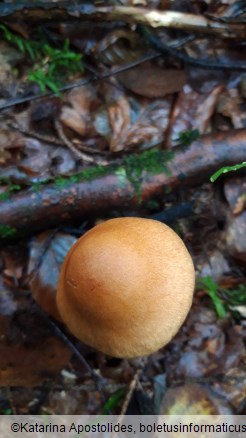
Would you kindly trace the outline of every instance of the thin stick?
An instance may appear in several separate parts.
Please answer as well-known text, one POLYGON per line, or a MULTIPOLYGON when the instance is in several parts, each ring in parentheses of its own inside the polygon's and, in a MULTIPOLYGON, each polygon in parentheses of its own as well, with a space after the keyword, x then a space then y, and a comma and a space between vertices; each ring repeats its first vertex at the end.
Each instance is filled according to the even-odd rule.
POLYGON ((126 394, 124 402, 121 409, 120 414, 122 416, 124 416, 126 412, 128 407, 134 391, 139 381, 139 379, 141 375, 146 364, 147 364, 148 358, 142 358, 142 359, 139 366, 137 368, 133 377, 133 378, 130 383, 126 394))
POLYGON ((107 165, 108 163, 107 161, 100 158, 92 157, 85 153, 77 149, 73 144, 66 136, 64 133, 62 126, 59 120, 57 118, 55 121, 55 126, 59 137, 62 141, 78 158, 87 163, 99 164, 103 165, 107 165))

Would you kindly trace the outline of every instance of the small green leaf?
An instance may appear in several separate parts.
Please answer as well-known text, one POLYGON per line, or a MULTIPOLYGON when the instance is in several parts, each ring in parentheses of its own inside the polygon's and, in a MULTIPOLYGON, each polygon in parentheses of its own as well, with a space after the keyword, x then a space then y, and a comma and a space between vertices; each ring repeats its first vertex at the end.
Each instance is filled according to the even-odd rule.
POLYGON ((125 389, 123 388, 121 388, 109 397, 103 408, 102 413, 104 415, 108 415, 117 407, 119 403, 123 398, 125 394, 125 389))
POLYGON ((198 284, 200 286, 206 289, 206 290, 212 301, 215 308, 215 310, 219 318, 223 318, 225 317, 227 313, 226 308, 218 294, 218 286, 210 276, 206 276, 208 277, 203 277, 199 279, 198 284))
POLYGON ((223 174, 231 171, 235 171, 240 169, 244 167, 246 167, 246 161, 239 164, 232 166, 223 167, 221 168, 217 171, 210 177, 210 181, 213 182, 221 176, 221 174, 223 174))

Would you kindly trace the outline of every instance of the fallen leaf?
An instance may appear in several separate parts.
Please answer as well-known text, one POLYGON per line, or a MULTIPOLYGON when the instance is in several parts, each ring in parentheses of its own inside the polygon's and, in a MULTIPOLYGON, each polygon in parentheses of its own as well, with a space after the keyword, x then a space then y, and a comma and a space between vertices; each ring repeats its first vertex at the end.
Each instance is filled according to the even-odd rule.
POLYGON ((62 233, 58 233, 54 236, 49 232, 44 232, 34 239, 32 243, 28 268, 28 273, 30 276, 30 287, 34 298, 40 306, 49 314, 53 316, 57 319, 60 319, 56 304, 56 292, 59 274, 61 266, 66 255, 71 247, 76 241, 75 237, 62 233))
POLYGON ((64 125, 69 128, 81 135, 84 136, 92 135, 94 133, 94 129, 92 123, 92 111, 94 111, 98 105, 99 100, 94 87, 88 85, 79 87, 69 92, 66 97, 66 100, 62 108, 61 113, 60 119, 63 124, 64 125))
POLYGON ((163 69, 154 64, 141 64, 141 65, 125 71, 118 74, 117 77, 124 86, 131 91, 139 95, 150 98, 158 98, 180 91, 186 82, 187 78, 186 74, 184 70, 163 69))
POLYGON ((219 396, 207 386, 196 384, 186 384, 182 386, 168 388, 164 396, 160 412, 161 415, 211 415, 232 415, 232 410, 223 398, 219 396))

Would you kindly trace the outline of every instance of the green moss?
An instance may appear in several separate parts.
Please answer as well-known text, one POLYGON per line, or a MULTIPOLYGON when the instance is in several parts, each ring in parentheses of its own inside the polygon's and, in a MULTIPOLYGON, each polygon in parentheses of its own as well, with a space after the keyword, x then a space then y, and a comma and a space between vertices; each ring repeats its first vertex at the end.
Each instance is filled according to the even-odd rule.
POLYGON ((105 166, 100 165, 93 167, 89 167, 78 174, 71 177, 70 178, 72 182, 90 181, 92 180, 106 175, 110 173, 112 169, 112 166, 105 166), (74 179, 75 177, 76 179, 76 180, 74 179))
POLYGON ((73 183, 78 183, 84 181, 90 181, 110 173, 113 167, 109 166, 105 166, 97 165, 99 166, 91 167, 87 168, 77 174, 67 177, 63 177, 59 176, 54 179, 54 183, 57 187, 64 188, 73 183))
POLYGON ((70 43, 68 39, 65 40, 62 47, 52 47, 48 42, 43 32, 39 31, 36 37, 36 40, 23 38, 19 35, 15 33, 3 24, 0 24, 0 31, 6 40, 18 47, 19 50, 35 63, 31 70, 27 75, 28 80, 38 84, 42 93, 45 93, 49 89, 59 96, 60 94, 59 89, 65 82, 67 80, 68 74, 74 74, 83 71, 82 60, 82 53, 77 53, 70 49, 70 43))
POLYGON ((124 189, 126 185, 127 181, 127 176, 125 168, 121 167, 120 167, 114 171, 118 179, 118 184, 121 189, 124 189))
POLYGON ((219 294, 219 289, 218 284, 214 282, 214 280, 209 276, 205 276, 207 277, 202 277, 198 279, 198 287, 203 288, 206 290, 213 303, 216 313, 219 318, 225 318, 227 314, 227 310, 225 305, 219 294))
POLYGON ((122 165, 118 166, 112 165, 104 166, 100 165, 87 168, 77 174, 67 177, 59 176, 55 178, 50 178, 50 177, 43 181, 35 183, 26 183, 21 186, 19 185, 9 184, 5 192, 0 195, 0 200, 5 201, 9 199, 11 192, 20 190, 23 188, 31 187, 34 192, 39 192, 42 186, 53 183, 58 188, 62 189, 72 184, 87 181, 91 181, 97 178, 102 177, 113 172, 118 177, 120 187, 124 187, 127 180, 132 184, 136 196, 141 200, 141 189, 144 171, 145 172, 152 175, 164 172, 170 176, 170 172, 167 163, 174 157, 174 153, 170 151, 164 151, 156 149, 152 149, 139 154, 131 154, 123 159, 122 165))
POLYGON ((196 140, 200 137, 200 133, 198 129, 194 129, 196 130, 189 130, 183 131, 180 133, 179 134, 179 142, 181 146, 188 146, 193 143, 192 142, 196 140))
POLYGON ((16 184, 12 184, 14 185, 9 185, 7 189, 2 193, 0 195, 0 201, 7 201, 9 199, 11 192, 16 191, 17 191, 21 190, 21 186, 16 184))
POLYGON ((70 182, 69 178, 59 177, 61 176, 57 177, 54 181, 54 184, 58 187, 62 188, 66 187, 69 183, 70 182))
POLYGON ((17 229, 8 225, 2 224, 0 224, 0 238, 5 239, 3 238, 12 237, 17 234, 17 229))
POLYGON ((140 202, 141 199, 141 190, 143 175, 144 171, 152 175, 157 174, 164 172, 170 176, 170 172, 167 165, 167 162, 174 158, 174 153, 171 151, 165 151, 157 149, 152 149, 137 155, 132 154, 128 156, 124 159, 124 165, 126 173, 127 178, 133 186, 136 194, 140 202))

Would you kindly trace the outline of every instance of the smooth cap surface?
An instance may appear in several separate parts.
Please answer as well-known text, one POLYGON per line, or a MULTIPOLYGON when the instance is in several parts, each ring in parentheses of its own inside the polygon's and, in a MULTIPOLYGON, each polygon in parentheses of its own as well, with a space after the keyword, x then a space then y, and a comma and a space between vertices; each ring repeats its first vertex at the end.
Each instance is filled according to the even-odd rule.
POLYGON ((193 262, 182 240, 171 228, 157 221, 140 218, 117 218, 105 222, 94 227, 78 240, 66 256, 60 275, 57 296, 57 305, 63 320, 74 335, 89 346, 114 357, 132 358, 152 353, 168 343, 177 332, 184 321, 191 306, 195 279, 193 262))

